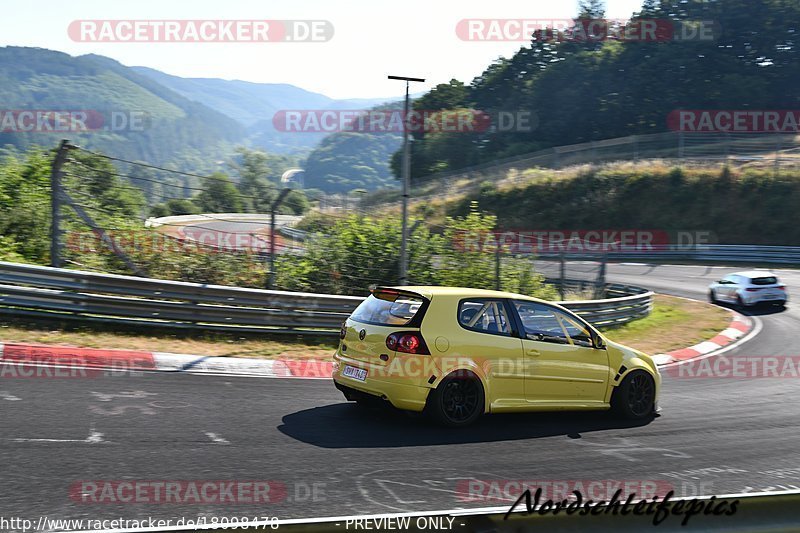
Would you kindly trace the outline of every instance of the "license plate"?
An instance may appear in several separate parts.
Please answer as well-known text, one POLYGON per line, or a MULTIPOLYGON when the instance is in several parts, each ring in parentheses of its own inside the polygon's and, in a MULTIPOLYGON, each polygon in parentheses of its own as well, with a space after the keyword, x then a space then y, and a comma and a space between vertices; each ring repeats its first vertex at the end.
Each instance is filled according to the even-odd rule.
POLYGON ((345 365, 343 370, 342 375, 359 381, 365 381, 368 373, 367 369, 361 369, 353 366, 345 365))

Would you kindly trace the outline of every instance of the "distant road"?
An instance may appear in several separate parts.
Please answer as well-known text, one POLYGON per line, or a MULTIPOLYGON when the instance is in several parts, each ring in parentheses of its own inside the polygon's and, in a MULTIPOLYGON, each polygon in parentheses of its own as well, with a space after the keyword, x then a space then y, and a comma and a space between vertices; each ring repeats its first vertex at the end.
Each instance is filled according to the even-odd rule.
MULTIPOLYGON (((145 222, 147 226, 156 228, 163 233, 182 240, 191 241, 216 248, 232 251, 250 250, 263 251, 269 249, 270 218, 269 214, 247 214, 225 213, 215 214, 187 215, 152 218, 145 222)), ((299 221, 303 217, 292 215, 276 215, 276 228, 299 221)), ((279 248, 285 244, 278 234, 276 244, 279 248)))

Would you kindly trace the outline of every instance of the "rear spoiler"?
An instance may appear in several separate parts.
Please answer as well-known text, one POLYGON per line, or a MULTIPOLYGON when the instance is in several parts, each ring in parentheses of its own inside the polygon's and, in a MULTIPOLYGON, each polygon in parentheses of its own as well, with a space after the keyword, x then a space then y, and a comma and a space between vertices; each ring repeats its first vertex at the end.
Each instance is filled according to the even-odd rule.
POLYGON ((430 297, 415 291, 407 290, 395 287, 376 287, 370 290, 373 296, 380 299, 395 302, 400 296, 409 296, 419 298, 421 298, 426 301, 430 301, 430 297))

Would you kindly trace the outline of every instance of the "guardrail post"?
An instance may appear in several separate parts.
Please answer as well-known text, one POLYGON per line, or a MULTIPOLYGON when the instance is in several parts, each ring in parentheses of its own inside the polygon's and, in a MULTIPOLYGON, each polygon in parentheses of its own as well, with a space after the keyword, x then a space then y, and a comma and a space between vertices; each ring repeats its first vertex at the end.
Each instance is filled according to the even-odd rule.
POLYGON ((62 193, 61 189, 62 167, 65 162, 70 145, 68 140, 64 139, 60 143, 51 168, 51 224, 50 233, 51 241, 50 246, 51 266, 58 268, 62 266, 60 236, 61 238, 61 209, 62 193))
POLYGON ((560 264, 559 271, 559 296, 561 301, 565 301, 565 256, 563 250, 559 255, 559 260, 560 264))

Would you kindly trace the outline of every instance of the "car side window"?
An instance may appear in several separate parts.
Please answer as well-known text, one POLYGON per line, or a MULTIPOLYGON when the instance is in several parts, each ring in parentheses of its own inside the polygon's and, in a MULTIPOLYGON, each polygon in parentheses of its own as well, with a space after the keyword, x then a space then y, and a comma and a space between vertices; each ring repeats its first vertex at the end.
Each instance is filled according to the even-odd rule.
POLYGON ((516 301, 514 303, 523 325, 525 334, 528 339, 561 344, 569 344, 569 337, 561 322, 556 315, 555 309, 534 302, 516 301))
POLYGON ((586 347, 592 347, 591 334, 585 326, 570 316, 552 307, 534 302, 520 301, 513 301, 522 322, 526 337, 531 340, 561 344, 573 344, 586 347))
POLYGON ((582 324, 570 316, 560 312, 557 313, 562 322, 570 338, 575 345, 586 347, 593 347, 591 335, 586 326, 582 324))
POLYGON ((502 300, 492 299, 468 299, 461 302, 459 306, 458 313, 459 324, 466 329, 483 333, 511 336, 512 330, 505 304, 502 300))

